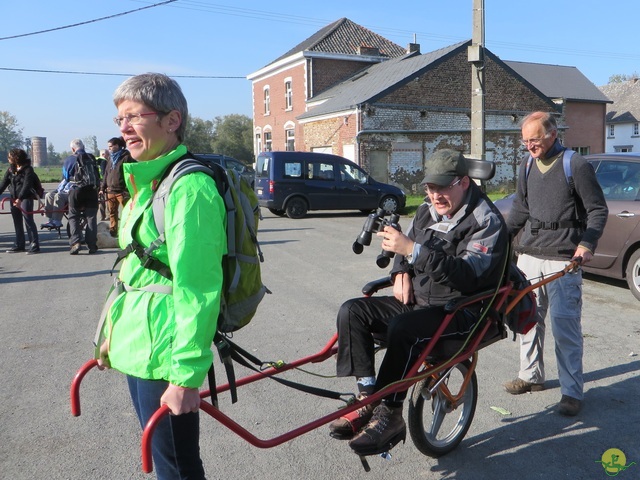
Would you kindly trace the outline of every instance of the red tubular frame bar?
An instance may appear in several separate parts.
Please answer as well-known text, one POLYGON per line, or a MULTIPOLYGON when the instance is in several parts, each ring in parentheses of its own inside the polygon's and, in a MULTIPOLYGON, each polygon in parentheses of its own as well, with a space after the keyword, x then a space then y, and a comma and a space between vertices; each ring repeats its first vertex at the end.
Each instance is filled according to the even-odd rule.
MULTIPOLYGON (((492 326, 492 319, 486 317, 482 326, 469 343, 452 357, 441 363, 433 366, 427 364, 426 370, 421 370, 443 332, 457 310, 475 302, 492 297, 494 292, 474 296, 457 305, 455 311, 448 314, 432 338, 427 344, 405 378, 386 387, 362 401, 357 401, 333 412, 299 427, 267 440, 260 439, 204 399, 210 396, 210 390, 200 391, 201 402, 200 409, 211 416, 226 427, 251 444, 259 448, 272 448, 302 435, 363 406, 377 401, 391 393, 408 388, 427 376, 438 373, 451 366, 476 355, 477 351, 504 337, 498 336, 483 342, 484 337, 492 326)), ((309 363, 319 363, 334 355, 337 351, 337 333, 335 333, 323 348, 317 353, 286 364, 279 368, 271 367, 261 372, 246 376, 235 381, 237 387, 285 372, 309 363)), ((522 290, 508 303, 509 296, 513 291, 513 286, 510 282, 496 292, 492 309, 506 313, 510 312, 520 299, 530 291, 562 276, 579 265, 579 261, 572 261, 565 269, 522 290)), ((146 473, 151 473, 153 469, 151 450, 151 440, 159 421, 170 413, 166 405, 161 407, 152 415, 144 429, 141 444, 142 470, 146 473)), ((93 368, 97 366, 97 360, 90 360, 81 367, 73 378, 70 391, 72 416, 79 416, 81 412, 79 395, 80 385, 85 375, 93 368)), ((218 394, 230 389, 228 382, 216 388, 218 394)))
MULTIPOLYGON (((24 214, 32 214, 34 215, 39 214, 44 215, 44 205, 42 199, 38 199, 38 209, 30 212, 26 211, 20 207, 18 207, 20 211, 24 214)), ((4 197, 0 202, 0 214, 10 214, 12 210, 5 210, 5 202, 11 201, 11 197, 4 197)), ((11 202, 10 205, 11 207, 11 202)))

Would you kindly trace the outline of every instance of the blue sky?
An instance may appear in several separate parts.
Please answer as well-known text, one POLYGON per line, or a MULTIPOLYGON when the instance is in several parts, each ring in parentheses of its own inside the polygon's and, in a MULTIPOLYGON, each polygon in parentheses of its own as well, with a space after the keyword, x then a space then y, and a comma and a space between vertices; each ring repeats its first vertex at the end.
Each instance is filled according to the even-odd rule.
MULTIPOLYGON (((7 38, 84 22, 142 8, 163 1, 111 0, 22 0, 18 2, 1 2, 0 13, 3 23, 0 33, 0 109, 15 116, 25 136, 45 136, 58 152, 67 150, 71 138, 97 136, 99 147, 104 148, 109 137, 120 134, 112 121, 115 111, 111 98, 114 90, 127 76, 92 75, 88 73, 131 74, 156 71, 176 76, 242 77, 238 78, 177 78, 187 98, 192 115, 205 119, 235 113, 251 115, 251 88, 246 76, 266 65, 324 26, 344 16, 405 47, 416 37, 423 53, 471 38, 473 0, 419 0, 400 2, 369 0, 280 1, 260 2, 240 0, 183 0, 96 22, 34 35, 7 38), (86 72, 82 75, 20 71, 13 69, 86 72)), ((502 59, 575 66, 597 86, 606 84, 610 75, 640 73, 640 53, 637 31, 640 8, 639 0, 561 0, 554 2, 524 2, 512 0, 485 0, 485 46, 502 59)))

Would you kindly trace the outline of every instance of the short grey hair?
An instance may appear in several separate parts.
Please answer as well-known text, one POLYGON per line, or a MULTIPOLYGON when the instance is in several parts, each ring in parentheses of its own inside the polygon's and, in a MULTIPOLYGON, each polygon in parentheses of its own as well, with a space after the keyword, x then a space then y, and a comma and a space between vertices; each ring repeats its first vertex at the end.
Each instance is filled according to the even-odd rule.
POLYGON ((166 114, 174 110, 178 111, 181 116, 181 124, 176 131, 177 139, 182 142, 184 139, 188 115, 188 109, 187 102, 178 83, 166 75, 158 73, 146 73, 131 77, 124 81, 116 90, 113 96, 113 100, 116 107, 125 100, 136 101, 144 104, 160 114, 166 114))
POLYGON ((77 139, 73 139, 70 143, 70 147, 73 149, 71 150, 84 150, 85 148, 85 146, 82 140, 78 138, 75 138, 77 139))

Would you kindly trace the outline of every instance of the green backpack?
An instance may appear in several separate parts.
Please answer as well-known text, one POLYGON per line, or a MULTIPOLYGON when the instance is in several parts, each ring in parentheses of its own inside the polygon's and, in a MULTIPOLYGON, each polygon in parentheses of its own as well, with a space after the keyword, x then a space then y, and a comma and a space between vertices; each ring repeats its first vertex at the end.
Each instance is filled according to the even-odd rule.
POLYGON ((224 201, 227 214, 227 228, 228 250, 223 259, 223 293, 217 327, 219 332, 230 333, 243 327, 251 321, 264 295, 271 292, 262 284, 260 267, 260 263, 264 261, 257 237, 257 231, 260 214, 257 196, 247 181, 231 170, 227 171, 219 165, 187 154, 168 168, 152 198, 153 217, 159 236, 148 248, 144 248, 134 241, 119 254, 122 258, 132 252, 138 256, 145 267, 156 271, 168 279, 172 279, 172 274, 169 267, 150 254, 165 242, 164 212, 167 199, 175 182, 184 175, 196 172, 203 172, 209 175, 215 180, 218 190, 224 201))

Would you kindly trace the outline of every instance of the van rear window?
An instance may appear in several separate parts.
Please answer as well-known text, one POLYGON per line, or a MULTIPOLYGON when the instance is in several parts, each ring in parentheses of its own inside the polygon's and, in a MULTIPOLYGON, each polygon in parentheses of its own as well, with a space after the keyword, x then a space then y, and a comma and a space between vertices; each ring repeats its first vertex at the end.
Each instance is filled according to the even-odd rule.
POLYGON ((269 167, 271 159, 268 157, 263 156, 259 156, 256 163, 256 177, 263 178, 269 178, 269 167))

